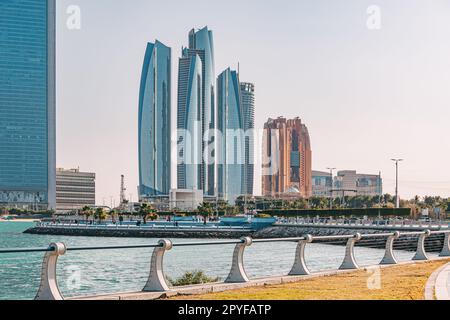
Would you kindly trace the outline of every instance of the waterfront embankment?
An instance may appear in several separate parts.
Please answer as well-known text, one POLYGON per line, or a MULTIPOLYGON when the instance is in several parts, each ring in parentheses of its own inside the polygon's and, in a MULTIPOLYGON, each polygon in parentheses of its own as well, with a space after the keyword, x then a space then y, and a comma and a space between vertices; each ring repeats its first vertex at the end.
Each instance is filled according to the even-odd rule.
POLYGON ((16 222, 17 223, 25 223, 23 222, 28 223, 26 222, 33 223, 39 222, 42 220, 36 219, 16 219, 10 220, 0 219, 0 223, 12 222, 12 223, 16 222))
POLYGON ((240 229, 218 229, 200 228, 172 228, 168 229, 160 228, 151 228, 141 227, 143 228, 97 227, 86 226, 82 227, 52 226, 36 226, 26 230, 24 233, 38 235, 72 236, 73 237, 98 237, 133 238, 160 238, 183 239, 236 239, 254 234, 254 230, 240 229))
MULTIPOLYGON (((403 232, 401 237, 394 242, 394 249, 401 250, 416 250, 418 235, 407 235, 408 232, 425 231, 426 227, 410 227, 406 228, 387 226, 357 226, 343 225, 343 226, 279 224, 257 231, 251 229, 233 228, 157 228, 147 227, 91 226, 46 225, 44 224, 27 229, 24 233, 39 235, 76 236, 77 237, 105 237, 128 238, 159 238, 182 239, 237 239, 245 236, 249 236, 255 239, 282 238, 288 238, 301 237, 309 234, 313 236, 332 236, 357 233, 366 234, 391 233, 395 231, 403 232)), ((444 240, 444 234, 432 234, 425 240, 425 248, 430 252, 439 252, 442 248, 444 240)), ((356 245, 373 248, 384 248, 386 244, 386 237, 382 236, 378 237, 374 237, 360 240, 356 245)), ((341 240, 323 241, 325 243, 339 245, 346 245, 346 239, 341 240)))

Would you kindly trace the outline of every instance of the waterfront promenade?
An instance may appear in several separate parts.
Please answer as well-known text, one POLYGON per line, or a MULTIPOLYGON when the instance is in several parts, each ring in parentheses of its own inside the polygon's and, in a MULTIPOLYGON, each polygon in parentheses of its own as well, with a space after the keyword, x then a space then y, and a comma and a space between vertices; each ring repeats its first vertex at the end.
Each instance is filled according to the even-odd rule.
POLYGON ((68 253, 85 252, 106 252, 122 250, 153 248, 148 277, 143 290, 138 292, 118 293, 96 296, 89 296, 88 299, 157 299, 180 294, 195 294, 230 290, 254 286, 279 284, 317 277, 354 271, 373 266, 369 265, 364 267, 359 264, 359 258, 355 253, 355 245, 362 240, 382 236, 385 240, 385 248, 384 255, 379 263, 381 267, 414 263, 432 260, 441 260, 450 258, 450 231, 432 231, 428 230, 407 233, 402 232, 351 234, 332 236, 316 236, 308 235, 297 238, 255 239, 247 237, 237 240, 228 240, 178 243, 167 240, 162 240, 155 244, 119 246, 73 247, 67 246, 63 243, 54 243, 46 248, 1 249, 0 254, 8 254, 19 253, 28 254, 32 252, 45 252, 41 275, 41 283, 36 298, 46 300, 58 300, 65 299, 58 287, 57 274, 58 258, 68 253), (224 282, 204 285, 178 288, 169 286, 165 273, 165 267, 163 261, 165 254, 174 248, 187 247, 212 247, 219 248, 228 245, 234 245, 230 271, 224 282), (250 278, 246 271, 244 261, 244 253, 248 248, 265 244, 276 246, 286 243, 297 243, 293 266, 287 275, 272 275, 261 278, 250 278), (320 272, 312 272, 309 267, 310 261, 306 260, 305 250, 319 241, 344 239, 346 243, 343 259, 340 265, 337 269, 320 272), (417 249, 410 262, 399 261, 397 254, 394 250, 394 244, 400 237, 405 236, 416 237, 417 249), (433 234, 442 234, 445 238, 439 257, 430 255, 425 248, 425 241, 433 234))
MULTIPOLYGON (((449 300, 435 294, 435 287, 427 288, 427 282, 434 271, 450 268, 449 259, 422 262, 416 262, 402 263, 395 266, 379 267, 373 266, 350 272, 340 272, 304 277, 297 281, 293 282, 248 287, 222 292, 213 292, 205 294, 187 295, 179 295, 169 298, 173 300, 279 300, 449 300), (427 298, 428 290, 432 298, 427 298)), ((450 288, 448 285, 442 288, 448 292, 450 288)))

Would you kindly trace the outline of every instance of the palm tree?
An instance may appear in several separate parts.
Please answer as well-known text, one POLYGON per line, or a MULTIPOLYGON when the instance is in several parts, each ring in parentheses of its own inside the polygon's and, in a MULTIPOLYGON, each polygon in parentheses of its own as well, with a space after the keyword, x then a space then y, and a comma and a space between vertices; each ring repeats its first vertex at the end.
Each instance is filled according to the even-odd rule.
POLYGON ((204 223, 206 226, 207 222, 207 218, 208 218, 213 214, 214 210, 211 203, 205 202, 203 202, 197 209, 198 214, 202 216, 204 219, 204 223))
POLYGON ((101 222, 107 218, 107 215, 104 209, 102 208, 97 208, 95 212, 95 218, 98 219, 98 220, 101 225, 101 222))
POLYGON ((150 205, 146 203, 142 203, 139 210, 139 214, 143 219, 144 224, 148 223, 147 222, 147 218, 150 216, 153 222, 154 216, 155 216, 157 211, 150 205))
POLYGON ((92 216, 93 212, 92 208, 88 206, 84 206, 86 207, 83 207, 80 213, 81 215, 85 217, 85 220, 87 224, 87 220, 88 222, 90 216, 92 216))

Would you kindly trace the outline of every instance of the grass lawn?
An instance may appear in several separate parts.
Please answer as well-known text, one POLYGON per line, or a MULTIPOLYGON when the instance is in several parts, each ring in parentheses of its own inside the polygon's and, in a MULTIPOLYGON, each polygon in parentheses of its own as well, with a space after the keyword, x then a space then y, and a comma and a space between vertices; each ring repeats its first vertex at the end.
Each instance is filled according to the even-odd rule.
POLYGON ((378 269, 375 271, 361 270, 345 274, 314 278, 293 283, 247 288, 231 291, 194 296, 178 296, 171 299, 186 300, 420 300, 424 299, 424 293, 426 282, 433 272, 441 266, 449 262, 450 260, 402 265, 378 269))

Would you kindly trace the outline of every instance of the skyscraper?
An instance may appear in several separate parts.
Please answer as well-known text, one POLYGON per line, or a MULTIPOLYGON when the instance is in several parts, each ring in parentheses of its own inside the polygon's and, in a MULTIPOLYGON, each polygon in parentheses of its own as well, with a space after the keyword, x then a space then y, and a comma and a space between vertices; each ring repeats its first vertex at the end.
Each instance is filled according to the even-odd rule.
POLYGON ((244 193, 248 195, 253 195, 254 177, 254 143, 255 135, 254 137, 255 121, 255 88, 254 84, 250 83, 246 83, 242 82, 240 85, 241 95, 241 102, 243 113, 245 137, 245 153, 244 184, 244 193))
POLYGON ((56 193, 55 106, 55 0, 9 0, 0 2, 0 206, 12 206, 33 209, 54 209, 56 205, 56 193))
POLYGON ((232 71, 229 68, 219 75, 217 85, 217 106, 218 110, 217 127, 221 134, 217 139, 218 193, 219 197, 229 202, 234 204, 236 198, 244 193, 245 181, 244 171, 245 165, 245 149, 244 118, 242 108, 239 78, 236 72, 232 71))
POLYGON ((168 195, 171 187, 171 49, 157 40, 155 43, 148 43, 147 46, 142 70, 139 101, 139 177, 140 181, 139 192, 139 198, 142 199, 163 195, 168 195))
POLYGON ((177 126, 178 130, 177 139, 177 179, 178 189, 188 189, 203 190, 202 167, 202 145, 203 107, 202 90, 203 86, 202 73, 203 65, 198 52, 184 48, 179 62, 178 85, 178 105, 177 126))
POLYGON ((275 197, 280 196, 285 193, 297 193, 302 197, 310 197, 312 194, 312 155, 309 132, 306 126, 297 118, 290 120, 281 117, 277 119, 269 119, 264 126, 263 157, 263 172, 262 191, 263 195, 275 197))
POLYGON ((202 61, 202 109, 202 139, 197 143, 201 143, 202 149, 202 162, 201 169, 202 189, 205 195, 215 196, 216 183, 215 181, 216 163, 214 150, 215 146, 214 130, 216 127, 215 120, 216 114, 215 99, 215 64, 214 51, 213 32, 205 27, 197 31, 193 28, 189 34, 189 50, 196 52, 202 61))

